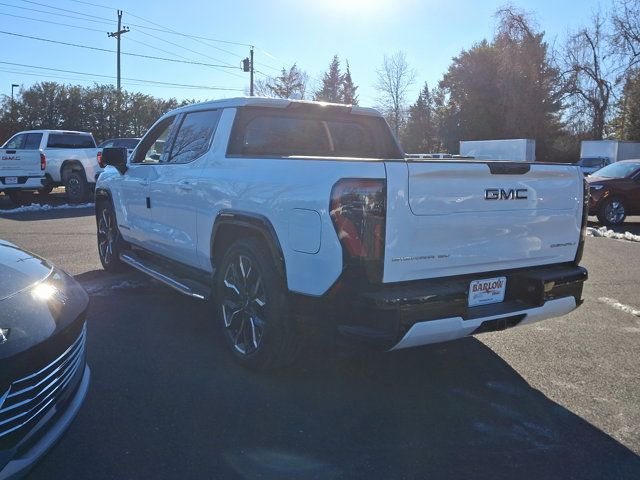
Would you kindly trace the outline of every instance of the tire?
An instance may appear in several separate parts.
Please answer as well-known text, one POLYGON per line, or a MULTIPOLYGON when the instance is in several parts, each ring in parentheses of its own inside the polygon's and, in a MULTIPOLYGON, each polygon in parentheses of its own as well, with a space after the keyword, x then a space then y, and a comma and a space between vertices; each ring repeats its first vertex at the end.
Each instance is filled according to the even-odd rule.
POLYGON ((6 190, 5 193, 10 199, 14 205, 19 206, 29 204, 33 201, 33 196, 31 192, 24 191, 20 190, 6 190))
POLYGON ((64 176, 63 182, 68 200, 71 203, 81 203, 86 202, 89 196, 90 190, 83 171, 72 171, 66 173, 64 176))
POLYGON ((622 224, 626 217, 626 210, 624 205, 620 199, 614 198, 606 199, 600 207, 597 216, 600 223, 609 226, 614 226, 622 224))
POLYGON ((124 248, 125 244, 118 229, 115 214, 110 203, 106 202, 98 206, 97 221, 97 233, 98 251, 101 263, 104 269, 109 272, 115 273, 125 271, 128 266, 120 260, 119 256, 124 248))
POLYGON ((235 358, 244 366, 252 369, 263 370, 280 367, 290 364, 296 357, 298 342, 288 311, 286 299, 286 288, 283 280, 277 271, 270 252, 262 242, 254 238, 247 238, 235 241, 226 252, 216 275, 215 285, 217 318, 225 341, 235 358))

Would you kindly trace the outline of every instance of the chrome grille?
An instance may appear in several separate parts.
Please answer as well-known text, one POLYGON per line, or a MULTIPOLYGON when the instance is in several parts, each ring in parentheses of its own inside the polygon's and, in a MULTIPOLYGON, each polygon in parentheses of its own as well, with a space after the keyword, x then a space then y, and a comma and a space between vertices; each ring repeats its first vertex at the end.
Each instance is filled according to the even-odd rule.
POLYGON ((75 374, 83 364, 86 333, 86 323, 79 336, 69 348, 53 361, 40 370, 36 372, 14 381, 7 392, 0 395, 0 438, 21 428, 51 407, 73 378, 75 374))

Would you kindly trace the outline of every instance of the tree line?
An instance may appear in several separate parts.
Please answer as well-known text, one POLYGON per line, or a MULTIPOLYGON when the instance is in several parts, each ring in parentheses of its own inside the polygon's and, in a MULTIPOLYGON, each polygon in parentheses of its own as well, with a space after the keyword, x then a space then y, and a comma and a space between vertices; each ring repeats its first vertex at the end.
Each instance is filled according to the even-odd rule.
MULTIPOLYGON (((377 107, 381 110, 406 151, 414 153, 439 152, 458 153, 458 141, 509 138, 531 138, 536 140, 538 160, 576 161, 581 140, 610 138, 624 140, 640 140, 640 0, 616 0, 608 13, 595 12, 588 24, 570 33, 555 47, 551 47, 532 14, 512 6, 503 7, 496 12, 496 29, 492 38, 480 41, 456 55, 440 80, 433 87, 424 82, 417 98, 411 103, 407 96, 418 77, 403 51, 385 55, 376 72, 377 107)), ((120 92, 108 84, 85 87, 42 82, 21 90, 14 102, 6 96, 0 103, 0 141, 19 129, 56 128, 92 131, 98 140, 119 136, 140 136, 162 113, 191 101, 165 100, 138 93, 120 92)), ((278 74, 257 80, 254 88, 258 96, 307 99, 358 105, 358 87, 353 80, 348 60, 342 61, 336 53, 314 87, 308 74, 295 63, 278 74)))
POLYGON ((120 92, 112 85, 96 85, 89 87, 74 85, 65 85, 54 82, 39 82, 27 88, 21 89, 16 99, 5 97, 0 104, 0 142, 2 143, 17 131, 31 129, 57 129, 87 131, 92 132, 98 142, 114 137, 141 137, 146 131, 161 115, 170 110, 194 101, 184 100, 180 102, 173 98, 167 100, 140 93, 120 92))

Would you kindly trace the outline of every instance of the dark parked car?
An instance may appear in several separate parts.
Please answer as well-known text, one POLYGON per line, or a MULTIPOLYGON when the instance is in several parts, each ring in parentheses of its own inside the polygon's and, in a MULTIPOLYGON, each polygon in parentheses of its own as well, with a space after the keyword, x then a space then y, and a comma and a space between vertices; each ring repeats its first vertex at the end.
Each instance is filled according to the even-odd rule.
POLYGON ((47 452, 70 424, 81 406, 88 388, 90 372, 85 359, 85 314, 88 304, 88 295, 74 279, 45 260, 25 251, 10 243, 0 240, 0 479, 14 478, 27 472, 39 458, 47 452))
POLYGON ((640 160, 624 160, 609 165, 599 170, 587 178, 590 188, 591 197, 589 211, 590 215, 597 215, 600 222, 606 225, 617 225, 623 222, 628 215, 640 215, 640 160))

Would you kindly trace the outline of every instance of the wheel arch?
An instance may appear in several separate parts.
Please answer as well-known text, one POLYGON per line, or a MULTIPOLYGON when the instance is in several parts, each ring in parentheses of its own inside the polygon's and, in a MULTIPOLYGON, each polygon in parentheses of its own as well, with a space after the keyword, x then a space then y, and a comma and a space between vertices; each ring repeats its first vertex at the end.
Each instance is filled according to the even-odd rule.
POLYGON ((116 214, 113 202, 111 193, 108 189, 102 188, 96 188, 95 193, 95 212, 96 222, 98 221, 98 217, 99 209, 102 205, 106 203, 110 204, 114 212, 114 216, 116 214))
POLYGON ((266 216, 250 212, 231 210, 221 210, 214 221, 210 242, 211 262, 215 270, 226 250, 236 239, 248 236, 257 237, 267 245, 277 270, 287 284, 285 260, 281 245, 274 227, 266 216))
POLYGON ((79 160, 64 160, 61 165, 60 170, 60 176, 61 182, 64 182, 65 176, 66 171, 75 172, 80 172, 84 175, 86 180, 86 175, 84 167, 79 160))

